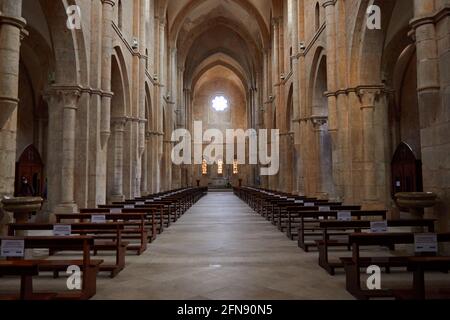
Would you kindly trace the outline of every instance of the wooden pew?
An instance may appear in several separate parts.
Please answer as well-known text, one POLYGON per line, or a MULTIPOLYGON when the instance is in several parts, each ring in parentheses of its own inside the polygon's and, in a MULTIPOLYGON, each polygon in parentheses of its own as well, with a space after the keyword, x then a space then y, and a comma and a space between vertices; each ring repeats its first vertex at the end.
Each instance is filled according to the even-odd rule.
MULTIPOLYGON (((316 240, 319 254, 319 265, 331 275, 335 275, 335 269, 345 267, 341 261, 330 261, 329 256, 329 250, 331 247, 336 248, 348 248, 350 251, 350 245, 348 238, 350 234, 364 230, 369 230, 371 227, 371 221, 365 220, 344 221, 331 220, 320 222, 319 228, 322 230, 322 240, 316 240), (347 238, 342 240, 330 239, 336 235, 340 237, 343 235, 347 238)), ((387 226, 390 228, 403 228, 422 227, 427 229, 426 232, 434 232, 435 219, 402 219, 400 220, 387 220, 387 226)), ((391 247, 390 250, 395 250, 395 247, 391 247)), ((386 267, 388 273, 390 267, 386 267)))
MULTIPOLYGON (((331 220, 329 219, 337 220, 338 218, 339 211, 305 211, 301 212, 297 212, 300 218, 300 222, 298 228, 298 246, 308 253, 310 247, 318 247, 314 240, 312 241, 307 241, 306 236, 312 238, 321 236, 321 230, 319 226, 319 223, 324 220, 331 220)), ((386 220, 387 212, 386 210, 361 210, 357 211, 349 211, 353 219, 360 220, 363 218, 376 218, 380 220, 386 220)), ((289 222, 288 230, 292 229, 289 222)))
MULTIPOLYGON (((95 256, 98 251, 113 251, 115 254, 115 264, 109 264, 101 263, 99 271, 104 272, 109 272, 112 279, 125 268, 125 255, 128 242, 122 241, 122 233, 124 229, 124 223, 71 223, 72 231, 73 235, 78 234, 82 236, 86 236, 88 235, 94 239, 94 243, 92 247, 95 256), (105 241, 98 236, 103 234, 106 234, 111 236, 112 241, 105 241)), ((40 223, 28 223, 26 224, 10 224, 8 227, 10 236, 14 236, 16 231, 46 231, 53 230, 54 226, 53 224, 40 223)), ((61 272, 65 271, 64 267, 57 270, 56 265, 52 269, 56 277, 60 271, 61 272)), ((50 254, 52 255, 60 251, 56 249, 51 249, 50 254)))
POLYGON ((48 300, 52 299, 56 297, 56 293, 52 293, 42 294, 34 293, 33 288, 33 277, 39 275, 39 263, 36 261, 25 260, 19 261, 6 261, 0 260, 0 276, 16 276, 21 278, 20 291, 20 295, 14 294, 0 294, 0 300, 48 300))
MULTIPOLYGON (((62 292, 37 294, 32 291, 32 271, 27 277, 24 290, 26 293, 26 298, 35 299, 77 300, 86 300, 92 298, 96 293, 96 285, 97 275, 100 266, 104 260, 91 260, 90 253, 94 246, 94 238, 89 236, 49 237, 41 236, 39 237, 31 236, 25 237, 0 237, 0 243, 5 240, 24 240, 25 249, 47 249, 62 252, 83 251, 83 258, 80 260, 52 260, 48 259, 44 260, 31 260, 38 265, 38 272, 51 272, 63 270, 66 271, 69 266, 79 266, 83 274, 82 279, 82 291, 62 292)), ((17 259, 12 259, 11 263, 19 268, 21 264, 29 260, 17 259)))
POLYGON ((81 222, 89 222, 92 220, 92 216, 99 215, 104 215, 106 220, 107 221, 123 223, 124 227, 122 231, 122 239, 129 240, 138 240, 139 244, 129 242, 127 249, 129 251, 135 251, 139 256, 147 250, 147 243, 156 237, 156 227, 154 223, 154 215, 151 213, 149 218, 147 213, 135 212, 135 209, 122 209, 123 213, 110 213, 110 209, 80 209, 81 213, 69 214, 55 214, 56 222, 59 223, 67 222, 67 220, 77 220, 81 222), (147 224, 151 226, 149 229, 146 228, 147 224))
POLYGON ((413 288, 404 290, 393 290, 393 294, 397 300, 420 300, 431 299, 450 300, 450 288, 437 288, 427 289, 425 283, 425 271, 446 271, 450 270, 450 257, 422 257, 418 256, 416 257, 408 257, 407 259, 408 271, 413 272, 413 288))
MULTIPOLYGON (((302 223, 305 224, 307 220, 305 218, 304 212, 310 212, 314 211, 319 212, 338 212, 345 211, 356 212, 361 211, 361 206, 357 205, 344 205, 333 203, 321 203, 317 204, 313 202, 310 202, 315 204, 309 207, 302 205, 294 205, 286 206, 284 211, 279 215, 278 222, 278 228, 283 232, 285 231, 287 236, 292 240, 294 240, 297 234, 296 231, 302 223)), ((315 219, 314 217, 310 217, 311 222, 317 222, 321 219, 315 219)), ((325 219, 330 217, 326 215, 323 217, 318 217, 325 219)), ((362 217, 358 217, 359 219, 362 217)))
MULTIPOLYGON (((346 289, 355 297, 359 299, 365 299, 385 297, 395 297, 393 289, 386 288, 379 290, 369 290, 361 288, 361 268, 366 268, 371 265, 376 265, 380 267, 402 267, 407 268, 411 262, 411 258, 416 258, 413 256, 398 256, 376 257, 361 257, 360 248, 374 246, 384 246, 388 247, 399 244, 413 244, 415 240, 415 233, 357 233, 349 235, 349 242, 352 247, 352 258, 340 258, 344 266, 346 277, 346 289)), ((450 233, 437 234, 437 239, 438 243, 446 243, 450 242, 450 233)), ((432 253, 427 256, 433 256, 432 253)), ((448 271, 448 269, 441 271, 448 271)))
POLYGON ((165 218, 164 205, 148 205, 140 206, 120 204, 113 205, 99 205, 97 209, 83 209, 79 211, 82 213, 100 213, 98 214, 112 213, 115 211, 119 211, 122 213, 147 213, 147 220, 146 225, 148 229, 149 234, 152 240, 156 239, 157 234, 161 234, 163 232, 167 218, 165 218), (128 208, 128 206, 133 206, 132 208, 128 208))

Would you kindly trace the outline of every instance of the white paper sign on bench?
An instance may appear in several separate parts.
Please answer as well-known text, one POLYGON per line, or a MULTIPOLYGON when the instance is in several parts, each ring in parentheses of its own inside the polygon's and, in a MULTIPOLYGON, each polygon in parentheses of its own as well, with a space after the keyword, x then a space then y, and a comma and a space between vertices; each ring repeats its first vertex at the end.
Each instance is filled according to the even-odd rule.
POLYGON ((418 253, 437 253, 438 251, 438 247, 437 234, 433 233, 425 233, 421 234, 415 234, 414 236, 415 252, 418 253))
POLYGON ((136 205, 145 205, 145 202, 136 202, 136 205))
POLYGON ((350 211, 339 211, 337 215, 337 219, 340 221, 350 221, 352 220, 352 216, 350 211))
POLYGON ((134 205, 130 204, 126 205, 124 205, 124 209, 133 209, 136 207, 134 205))
POLYGON ((106 221, 106 216, 104 215, 92 215, 91 220, 92 223, 105 223, 106 221))
POLYGON ((120 214, 122 213, 122 209, 120 208, 112 208, 111 210, 110 208, 110 213, 115 214, 120 214))
POLYGON ((298 204, 303 204, 304 202, 304 200, 295 200, 295 203, 298 204))
POLYGON ((1 257, 9 258, 10 257, 14 257, 18 258, 20 257, 24 257, 25 253, 25 244, 24 240, 3 240, 1 246, 0 253, 1 257))
POLYGON ((388 231, 388 226, 387 221, 372 221, 370 224, 370 231, 373 233, 384 233, 388 231))
POLYGON ((331 207, 327 206, 320 206, 319 209, 320 212, 327 212, 331 211, 331 207))
POLYGON ((314 207, 315 205, 315 203, 308 202, 303 204, 305 205, 303 206, 308 207, 314 207))
POLYGON ((71 225, 64 225, 58 224, 53 226, 53 235, 56 236, 71 236, 72 232, 71 225))

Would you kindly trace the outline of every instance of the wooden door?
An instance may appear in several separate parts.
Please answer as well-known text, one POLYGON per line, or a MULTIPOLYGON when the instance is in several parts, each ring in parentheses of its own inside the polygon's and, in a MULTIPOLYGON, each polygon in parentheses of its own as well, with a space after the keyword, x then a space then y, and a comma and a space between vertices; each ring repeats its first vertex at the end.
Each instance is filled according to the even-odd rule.
POLYGON ((397 149, 394 155, 391 166, 392 168, 392 196, 399 192, 423 192, 422 173, 422 165, 421 161, 416 159, 414 153, 408 144, 402 142, 397 149))
POLYGON ((17 196, 20 190, 21 181, 22 177, 26 177, 33 188, 36 196, 42 196, 44 184, 43 171, 44 166, 40 155, 37 149, 33 145, 29 145, 25 150, 20 157, 18 162, 16 164, 15 189, 15 195, 17 196))

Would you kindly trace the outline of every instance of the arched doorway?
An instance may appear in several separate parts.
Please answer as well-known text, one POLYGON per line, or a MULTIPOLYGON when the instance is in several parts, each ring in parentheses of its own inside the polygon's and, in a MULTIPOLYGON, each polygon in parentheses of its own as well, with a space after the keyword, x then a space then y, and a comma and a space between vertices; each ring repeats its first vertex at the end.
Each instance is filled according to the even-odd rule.
POLYGON ((422 177, 422 165, 421 160, 418 160, 410 146, 403 141, 398 147, 393 157, 391 165, 392 169, 392 196, 399 192, 423 192, 422 177))
POLYGON ((29 145, 24 151, 19 158, 16 164, 15 187, 15 196, 21 196, 21 183, 22 177, 27 178, 34 191, 34 196, 43 196, 45 199, 46 197, 44 185, 45 183, 43 174, 44 166, 42 159, 38 151, 34 145, 29 145))

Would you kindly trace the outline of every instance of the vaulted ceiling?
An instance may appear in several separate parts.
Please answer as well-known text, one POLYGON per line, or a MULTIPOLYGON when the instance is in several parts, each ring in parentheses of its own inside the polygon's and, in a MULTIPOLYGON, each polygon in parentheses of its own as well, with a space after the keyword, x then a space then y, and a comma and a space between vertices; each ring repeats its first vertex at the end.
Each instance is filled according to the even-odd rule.
POLYGON ((178 56, 178 64, 185 69, 185 84, 194 85, 198 76, 215 66, 220 65, 226 67, 235 73, 242 81, 245 87, 252 86, 255 81, 255 75, 262 67, 263 50, 269 46, 269 39, 271 4, 272 0, 170 0, 167 4, 167 14, 169 26, 169 43, 172 47, 177 48, 178 56))

